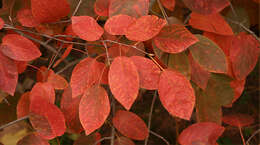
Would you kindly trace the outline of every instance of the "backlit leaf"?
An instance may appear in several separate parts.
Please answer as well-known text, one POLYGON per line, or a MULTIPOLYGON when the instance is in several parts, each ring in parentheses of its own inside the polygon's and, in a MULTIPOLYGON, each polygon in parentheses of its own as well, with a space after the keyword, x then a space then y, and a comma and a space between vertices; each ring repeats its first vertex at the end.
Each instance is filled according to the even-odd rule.
POLYGON ((222 35, 233 35, 233 33, 232 29, 222 16, 219 13, 210 15, 203 15, 196 13, 192 12, 194 13, 191 13, 189 23, 192 27, 197 29, 202 30, 209 32, 211 32, 222 35))
POLYGON ((160 0, 163 6, 168 9, 168 10, 173 11, 175 7, 175 0, 160 0))
POLYGON ((96 0, 94 7, 94 10, 97 15, 102 16, 108 16, 109 12, 109 6, 110 0, 96 0))
POLYGON ((48 102, 54 104, 55 100, 55 91, 53 87, 50 83, 45 83, 47 82, 43 83, 39 82, 40 83, 36 83, 33 87, 30 93, 30 97, 31 101, 39 96, 41 96, 48 102))
POLYGON ((217 139, 221 136, 224 131, 225 128, 215 123, 209 122, 204 122, 202 123, 197 123, 190 126, 182 131, 178 138, 178 142, 182 145, 216 145, 216 143, 217 139))
POLYGON ((183 51, 198 41, 199 40, 182 25, 176 24, 172 24, 174 25, 170 25, 163 28, 157 36, 153 39, 155 43, 156 46, 163 51, 170 53, 178 53, 183 51))
POLYGON ((41 53, 37 47, 33 42, 26 38, 20 35, 16 34, 8 34, 3 37, 1 46, 1 50, 3 53, 5 55, 15 60, 20 61, 30 61, 35 59, 41 56, 41 53))
POLYGON ((125 108, 125 109, 129 110, 136 99, 138 94, 139 88, 139 75, 136 67, 134 63, 130 58, 123 56, 121 57, 116 57, 112 63, 110 67, 109 73, 108 76, 109 84, 111 91, 114 96, 125 108))
POLYGON ((146 125, 142 119, 138 116, 135 114, 131 112, 120 110, 118 110, 112 120, 114 127, 121 133, 125 136, 135 140, 143 140, 148 137, 148 129, 146 125))
POLYGON ((85 131, 85 134, 88 135, 97 129, 101 127, 107 118, 110 112, 110 104, 108 96, 106 90, 102 87, 98 85, 96 85, 91 87, 83 94, 83 95, 80 101, 79 108, 79 115, 80 121, 85 131))
POLYGON ((25 93, 21 96, 17 105, 16 111, 17 115, 17 118, 20 118, 25 116, 29 114, 30 100, 30 92, 27 92, 25 93))
POLYGON ((31 0, 31 8, 33 16, 37 21, 42 22, 54 22, 59 20, 64 17, 68 15, 70 11, 70 6, 67 0, 31 0))
POLYGON ((239 114, 235 114, 225 115, 222 120, 223 120, 223 122, 232 126, 241 127, 243 127, 251 125, 253 122, 254 124, 254 118, 251 116, 246 114, 242 114, 238 113, 239 114))
POLYGON ((210 72, 221 73, 227 73, 228 65, 227 63, 227 59, 224 53, 221 48, 220 48, 212 41, 205 37, 201 35, 196 35, 196 36, 199 40, 199 42, 198 42, 193 45, 189 47, 190 53, 191 51, 192 56, 197 63, 205 69, 210 72))
POLYGON ((127 15, 118 15, 111 17, 107 20, 105 25, 104 27, 107 32, 112 35, 125 35, 126 32, 129 25, 133 24, 136 20, 135 18, 127 15))
POLYGON ((129 40, 136 41, 145 41, 150 39, 157 35, 164 26, 166 23, 166 21, 165 20, 158 17, 154 15, 146 15, 148 16, 143 16, 137 19, 135 23, 131 24, 128 28, 126 32, 126 36, 129 40))
POLYGON ((167 69, 163 71, 160 77, 158 92, 159 93, 159 97, 165 109, 173 116, 175 116, 184 119, 189 120, 193 111, 195 103, 195 96, 194 91, 189 81, 185 76, 180 73, 176 71, 167 69))
POLYGON ((47 82, 51 84, 54 88, 54 89, 61 90, 62 90, 68 87, 68 83, 66 79, 61 76, 57 74, 56 75, 54 71, 50 69, 48 75, 48 77, 47 82))
POLYGON ((135 144, 131 139, 121 136, 123 137, 119 137, 116 139, 114 144, 117 145, 135 145, 135 144))
POLYGON ((26 69, 27 67, 27 63, 29 62, 25 61, 15 61, 17 68, 18 74, 19 74, 23 73, 26 69))
POLYGON ((228 0, 183 0, 184 4, 191 10, 194 12, 199 13, 205 15, 214 14, 219 12, 229 5, 230 4, 228 0))
POLYGON ((5 92, 11 95, 15 95, 14 94, 16 87, 18 79, 18 74, 15 62, 4 55, 0 51, 0 89, 5 92))
POLYGON ((36 134, 35 133, 31 133, 33 134, 30 134, 24 137, 20 140, 19 141, 17 144, 18 145, 37 145, 35 144, 40 145, 49 145, 48 141, 42 138, 36 134))
POLYGON ((260 45, 258 41, 251 35, 242 32, 236 36, 233 40, 232 42, 232 46, 229 53, 230 55, 230 59, 233 71, 234 74, 236 79, 240 80, 244 80, 247 76, 254 68, 257 63, 260 51, 260 45))
POLYGON ((95 41, 99 39, 103 35, 104 31, 102 27, 97 23, 95 19, 89 16, 74 16, 70 19, 72 19, 72 28, 75 34, 76 34, 81 38, 87 41, 95 41))
POLYGON ((116 15, 123 14, 138 18, 139 17, 143 16, 148 14, 149 8, 149 0, 110 0, 109 11, 109 17, 115 16, 116 15))
POLYGON ((22 9, 18 11, 17 14, 17 18, 19 22, 20 22, 22 26, 29 27, 35 27, 40 24, 37 20, 33 17, 31 9, 22 9))
POLYGON ((46 99, 39 95, 40 96, 34 97, 32 100, 31 98, 30 111, 32 113, 30 117, 30 121, 32 125, 36 131, 38 135, 45 139, 52 139, 58 136, 59 136, 63 135, 66 129, 65 120, 63 114, 58 107, 57 107, 53 104, 49 103, 46 99))
POLYGON ((139 75, 140 83, 140 87, 143 88, 150 90, 154 90, 158 89, 158 87, 160 76, 161 71, 157 65, 151 60, 144 57, 138 56, 132 56, 131 59, 134 63, 137 68, 139 75))

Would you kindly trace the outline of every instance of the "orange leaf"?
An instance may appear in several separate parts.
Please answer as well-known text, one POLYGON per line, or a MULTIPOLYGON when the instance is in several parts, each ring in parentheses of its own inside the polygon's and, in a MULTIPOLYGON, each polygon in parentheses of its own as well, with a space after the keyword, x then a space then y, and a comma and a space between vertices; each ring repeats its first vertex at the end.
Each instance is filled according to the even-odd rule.
POLYGON ((61 90, 62 90, 68 87, 68 83, 66 79, 59 75, 55 74, 55 73, 54 71, 50 69, 48 75, 48 77, 47 82, 51 84, 54 88, 54 89, 61 90))
POLYGON ((29 114, 30 100, 30 92, 27 92, 23 94, 20 98, 18 102, 16 110, 18 111, 16 111, 17 115, 17 118, 20 118, 25 116, 29 114))
POLYGON ((110 67, 109 73, 108 75, 109 85, 112 93, 117 100, 128 110, 129 110, 136 99, 138 94, 139 88, 139 77, 137 69, 135 65, 131 59, 127 57, 123 56, 119 57, 116 57, 112 63, 110 67))
POLYGON ((248 126, 253 123, 254 123, 254 118, 251 116, 246 114, 242 114, 238 113, 239 114, 235 114, 227 115, 223 116, 222 120, 223 122, 232 126, 241 127, 248 126))
POLYGON ((29 27, 35 27, 40 24, 37 20, 33 17, 32 12, 30 9, 22 9, 18 11, 17 14, 17 18, 19 22, 20 22, 22 26, 29 27))
POLYGON ((195 103, 195 96, 194 91, 189 81, 185 76, 178 72, 171 70, 167 69, 162 72, 160 78, 158 92, 159 93, 159 97, 164 107, 172 116, 176 116, 183 119, 189 120, 193 111, 193 110, 195 103))
POLYGON ((55 91, 52 85, 48 83, 42 83, 38 82, 40 83, 36 83, 33 87, 30 93, 30 99, 31 101, 38 97, 38 96, 42 96, 47 102, 54 104, 55 100, 55 91))
POLYGON ((97 15, 102 16, 108 16, 109 12, 109 6, 110 0, 96 0, 95 4, 94 5, 94 10, 97 15))
POLYGON ((175 0, 160 0, 163 6, 168 9, 168 10, 173 11, 175 7, 175 0))
POLYGON ((143 140, 148 137, 148 129, 145 123, 140 117, 133 113, 128 111, 118 110, 112 120, 114 127, 121 133, 125 136, 135 140, 143 140))

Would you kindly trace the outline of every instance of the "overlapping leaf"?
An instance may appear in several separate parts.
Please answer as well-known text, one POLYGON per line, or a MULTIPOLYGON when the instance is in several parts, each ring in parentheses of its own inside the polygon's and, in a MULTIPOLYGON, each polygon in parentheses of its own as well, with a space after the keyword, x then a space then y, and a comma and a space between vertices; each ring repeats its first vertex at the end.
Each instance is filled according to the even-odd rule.
POLYGON ((180 73, 179 72, 167 69, 163 71, 160 77, 158 92, 159 93, 159 97, 164 107, 172 116, 176 116, 183 119, 189 120, 193 111, 195 103, 195 96, 194 91, 189 81, 185 76, 180 73))
POLYGON ((18 74, 15 62, 4 55, 0 51, 0 90, 1 90, 11 95, 15 95, 14 94, 16 87, 18 79, 18 74))
POLYGON ((132 56, 131 59, 134 63, 137 68, 139 75, 140 83, 140 87, 143 88, 150 90, 154 90, 158 89, 158 87, 160 76, 161 71, 157 65, 151 60, 140 56, 132 56))
POLYGON ((230 4, 228 0, 183 0, 184 4, 191 10, 194 12, 199 13, 205 15, 214 14, 219 12, 229 5, 230 4))
POLYGON ((164 26, 166 23, 166 21, 165 20, 158 17, 154 15, 146 15, 148 16, 143 16, 137 19, 135 23, 131 24, 128 28, 126 32, 126 36, 129 40, 136 41, 145 41, 150 39, 157 35, 164 26))
POLYGON ((221 136, 224 131, 225 128, 217 124, 210 122, 205 122, 201 123, 198 123, 194 124, 183 130, 178 139, 178 142, 182 145, 205 145, 216 145, 216 143, 217 139, 221 136))
POLYGON ((107 20, 105 25, 104 27, 107 32, 112 35, 125 35, 128 27, 129 26, 135 22, 136 20, 135 18, 127 15, 118 15, 111 17, 107 20))
POLYGON ((194 13, 191 13, 189 23, 192 27, 197 29, 202 30, 209 32, 211 32, 222 35, 233 35, 233 33, 232 29, 222 16, 219 13, 210 15, 203 15, 196 13, 192 12, 194 13))
MULTIPOLYGON (((101 137, 100 133, 96 132, 96 133, 91 134, 87 136, 85 135, 80 135, 80 137, 76 140, 74 141, 73 145, 92 145, 94 144, 101 139, 101 137)), ((101 143, 97 143, 99 144, 95 144, 97 145, 101 145, 101 143)))
POLYGON ((40 22, 54 22, 59 20, 64 17, 68 15, 70 11, 70 6, 67 0, 31 0, 31 6, 32 14, 35 19, 40 22))
POLYGON ((95 19, 89 16, 74 16, 70 19, 72 19, 72 26, 73 32, 79 36, 81 38, 87 41, 95 41, 99 39, 103 35, 104 31, 102 27, 97 23, 95 19))
POLYGON ((254 124, 254 118, 251 116, 247 114, 243 114, 240 113, 236 114, 225 115, 222 120, 223 120, 223 122, 232 126, 240 127, 244 127, 252 124, 253 122, 254 124))
POLYGON ((18 145, 37 145, 35 144, 40 145, 49 145, 48 141, 42 138, 36 134, 35 133, 31 133, 33 134, 30 134, 24 137, 20 140, 19 141, 17 144, 18 145))
POLYGON ((134 63, 130 58, 123 56, 121 57, 116 57, 112 63, 110 67, 109 73, 108 76, 109 84, 111 91, 114 96, 125 108, 125 109, 129 110, 136 99, 138 94, 139 88, 139 75, 136 67, 134 63))
POLYGON ((147 15, 149 10, 149 0, 110 0, 109 11, 109 17, 110 17, 121 14, 130 15, 128 16, 137 17, 135 18, 147 15))
POLYGON ((22 26, 29 27, 35 27, 40 24, 37 20, 33 17, 32 12, 30 9, 22 9, 18 11, 17 14, 17 18, 19 22, 20 22, 22 26))
POLYGON ((120 110, 118 110, 112 120, 114 127, 121 133, 125 136, 135 140, 144 140, 147 136, 148 138, 148 129, 146 125, 142 119, 138 116, 135 114, 131 112, 120 110))
POLYGON ((95 4, 94 5, 94 10, 97 15, 102 16, 108 16, 109 14, 109 8, 110 0, 96 0, 95 4))
POLYGON ((41 82, 37 83, 33 86, 33 87, 30 93, 30 97, 31 101, 39 96, 41 96, 48 102, 52 104, 54 104, 55 100, 55 91, 52 85, 46 82, 44 83, 39 83, 41 82))
POLYGON ((15 60, 20 61, 30 61, 35 59, 41 56, 41 53, 37 47, 33 42, 26 38, 20 35, 16 34, 8 34, 3 37, 1 47, 1 51, 7 56, 15 60))
POLYGON ((172 24, 174 25, 171 25, 164 27, 158 35, 153 39, 155 43, 156 46, 163 51, 170 53, 179 53, 183 51, 198 41, 199 40, 182 25, 176 24, 172 24))
POLYGON ((17 105, 16 110, 17 118, 20 118, 25 116, 29 114, 30 100, 30 92, 27 92, 25 93, 21 96, 17 105))
POLYGON ((61 76, 57 74, 54 74, 56 73, 52 70, 49 70, 47 81, 49 83, 56 89, 58 90, 62 90, 68 87, 68 83, 66 79, 61 76))
POLYGON ((168 10, 173 11, 175 7, 175 0, 160 0, 163 6, 168 9, 168 10))
POLYGON ((94 85, 87 90, 86 91, 83 95, 80 101, 79 108, 79 115, 80 121, 85 131, 85 134, 88 135, 97 129, 101 127, 107 118, 110 112, 110 104, 108 96, 105 89, 102 87, 98 85, 94 85))
MULTIPOLYGON (((246 80, 234 80, 230 82, 230 86, 233 88, 234 92, 234 96, 232 102, 233 103, 241 96, 244 90, 246 80)), ((226 107, 230 107, 233 105, 231 104, 226 107)))
POLYGON ((191 51, 192 56, 197 63, 205 69, 210 72, 221 73, 227 73, 228 69, 227 59, 224 53, 221 48, 220 48, 212 41, 205 37, 201 35, 196 35, 196 36, 199 40, 199 42, 198 42, 193 45, 189 47, 190 53, 191 51))

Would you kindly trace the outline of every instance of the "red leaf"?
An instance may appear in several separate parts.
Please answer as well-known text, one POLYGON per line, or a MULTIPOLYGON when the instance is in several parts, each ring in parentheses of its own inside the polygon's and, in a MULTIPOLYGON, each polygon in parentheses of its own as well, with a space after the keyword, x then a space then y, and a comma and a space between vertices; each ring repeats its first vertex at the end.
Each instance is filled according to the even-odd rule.
POLYGON ((149 0, 110 0, 109 11, 109 17, 110 17, 121 14, 130 15, 128 16, 137 17, 135 18, 142 16, 147 15, 149 10, 149 0))
POLYGON ((46 82, 48 78, 48 73, 49 71, 47 67, 43 66, 41 66, 37 72, 36 77, 37 81, 40 82, 46 82))
POLYGON ((17 118, 20 118, 25 116, 29 114, 30 100, 30 92, 27 92, 25 93, 21 96, 17 105, 16 111, 17 115, 17 118))
POLYGON ((81 97, 82 96, 78 96, 74 98, 72 98, 72 91, 70 86, 65 89, 63 94, 62 97, 60 105, 61 107, 61 111, 63 112, 65 119, 67 127, 69 132, 74 133, 79 133, 84 130, 80 122, 79 117, 79 105, 81 97))
POLYGON ((5 23, 1 17, 0 20, 0 30, 3 28, 5 23))
POLYGON ((61 62, 66 59, 66 58, 70 53, 73 48, 73 45, 69 45, 66 49, 64 53, 62 54, 61 58, 57 60, 53 66, 54 67, 55 67, 61 63, 59 62, 61 62))
POLYGON ((49 145, 48 141, 42 138, 36 134, 35 133, 31 133, 33 134, 30 134, 24 137, 20 140, 18 141, 17 145, 37 145, 35 144, 40 145, 49 145))
POLYGON ((199 13, 205 15, 214 14, 219 12, 229 5, 230 4, 228 0, 183 0, 184 4, 190 9, 194 12, 199 13))
POLYGON ((15 62, 4 55, 0 51, 0 90, 1 90, 13 96, 15 91, 18 79, 18 74, 15 62))
POLYGON ((164 107, 172 116, 176 116, 183 119, 189 120, 193 111, 193 110, 195 103, 195 96, 194 91, 189 81, 185 76, 180 73, 179 72, 167 69, 168 70, 163 71, 160 77, 158 92, 159 93, 159 97, 164 107))
POLYGON ((42 22, 54 22, 59 20, 64 17, 68 15, 70 11, 70 6, 67 0, 31 0, 31 4, 32 14, 37 21, 42 22))
POLYGON ((246 114, 242 114, 238 113, 239 114, 235 114, 227 115, 223 116, 222 120, 223 122, 232 126, 241 127, 248 126, 253 123, 254 123, 254 118, 251 116, 246 114))
POLYGON ((54 89, 61 90, 62 90, 68 87, 68 83, 66 79, 59 75, 55 74, 55 73, 54 71, 50 69, 48 75, 48 77, 47 82, 51 84, 54 88, 54 89))
POLYGON ((160 0, 160 1, 164 7, 171 11, 173 11, 175 7, 175 0, 160 0))
POLYGON ((30 97, 31 101, 35 98, 39 97, 37 96, 42 96, 46 101, 52 104, 54 104, 55 100, 55 93, 54 89, 52 85, 48 83, 42 83, 38 82, 40 83, 36 83, 33 87, 30 93, 30 97))
POLYGON ((233 33, 232 29, 222 16, 219 13, 211 15, 204 15, 198 14, 193 12, 190 16, 189 24, 194 28, 201 30, 208 31, 206 32, 211 32, 222 35, 233 35, 233 33))
POLYGON ((97 129, 101 127, 107 118, 110 112, 110 104, 108 96, 105 89, 98 85, 94 85, 96 86, 93 86, 86 91, 82 97, 79 106, 79 115, 80 121, 85 131, 85 134, 88 135, 97 129))
POLYGON ((123 137, 119 137, 116 139, 114 144, 117 145, 135 145, 135 144, 131 139, 121 136, 123 137))
MULTIPOLYGON (((139 43, 135 46, 136 45, 132 42, 129 44, 130 46, 116 44, 115 44, 109 48, 108 52, 110 57, 114 58, 118 56, 129 56, 127 57, 136 56, 142 56, 146 55, 142 52, 145 52, 144 44, 143 43, 139 43), (135 48, 131 47, 132 46, 136 47, 135 48)), ((123 41, 122 43, 124 43, 123 41)))
POLYGON ((105 66, 104 64, 96 61, 95 59, 91 58, 87 57, 89 58, 84 59, 77 64, 74 69, 72 73, 70 84, 72 89, 72 94, 73 98, 84 93, 84 91, 96 83, 100 83, 99 81, 105 66))
POLYGON ((154 90, 158 89, 158 87, 160 76, 161 71, 155 63, 149 59, 148 59, 144 57, 138 56, 135 56, 131 57, 131 59, 134 63, 137 68, 139 74, 140 82, 140 87, 143 88, 150 90, 154 90))
POLYGON ((87 41, 95 41, 99 39, 103 35, 104 31, 102 27, 97 23, 95 19, 89 16, 74 16, 70 19, 72 19, 72 28, 75 34, 76 34, 81 38, 87 41))
POLYGON ((156 17, 158 16, 150 15, 146 15, 148 16, 143 16, 137 19, 135 23, 131 24, 128 28, 126 32, 126 36, 129 40, 136 41, 145 41, 150 39, 157 35, 164 26, 165 24, 166 26, 166 21, 163 19, 156 17))
MULTIPOLYGON (((231 89, 232 87, 234 91, 234 97, 232 101, 233 104, 239 97, 240 97, 243 92, 246 80, 234 80, 230 82, 231 89)), ((232 107, 232 104, 231 104, 227 107, 232 107)))
POLYGON ((122 14, 111 17, 107 20, 105 25, 104 27, 106 31, 112 35, 125 35, 128 27, 129 26, 135 22, 136 20, 135 18, 127 15, 120 15, 122 14))
POLYGON ((20 35, 16 34, 8 34, 3 37, 1 47, 1 51, 7 56, 15 60, 20 61, 30 61, 35 59, 41 56, 41 53, 37 47, 33 42, 26 38, 20 35))
POLYGON ((135 140, 143 140, 148 137, 148 129, 146 125, 142 119, 140 117, 133 113, 128 111, 118 110, 112 120, 114 127, 121 133, 125 136, 135 140))
POLYGON ((110 0, 96 0, 95 4, 94 5, 94 10, 97 15, 102 16, 108 16, 109 12, 108 14, 109 10, 109 6, 110 0))
POLYGON ((215 123, 209 122, 204 122, 202 123, 198 123, 194 124, 183 130, 178 139, 179 143, 182 145, 198 145, 202 144, 209 145, 216 145, 216 141, 221 134, 223 133, 225 128, 215 123))
POLYGON ((155 43, 156 46, 163 51, 170 53, 179 53, 185 50, 190 46, 199 41, 198 40, 192 33, 191 33, 182 25, 176 24, 172 24, 174 25, 171 25, 164 27, 158 35, 153 39, 155 43))
POLYGON ((127 57, 123 56, 121 57, 116 57, 112 63, 110 67, 109 74, 108 73, 109 85, 112 93, 117 100, 128 110, 129 110, 136 99, 138 94, 139 88, 139 77, 137 69, 135 65, 131 59, 127 57))
POLYGON ((27 67, 27 63, 29 62, 25 61, 15 61, 17 68, 18 74, 19 74, 23 73, 26 69, 27 67))
POLYGON ((19 22, 20 22, 22 26, 29 27, 35 27, 40 24, 37 20, 33 17, 31 9, 22 9, 18 11, 17 14, 17 18, 19 22))
POLYGON ((230 49, 230 59, 233 71, 234 74, 236 79, 240 80, 244 80, 251 71, 253 70, 257 63, 260 51, 260 45, 258 41, 251 35, 242 32, 234 38, 232 42, 232 46, 230 49))

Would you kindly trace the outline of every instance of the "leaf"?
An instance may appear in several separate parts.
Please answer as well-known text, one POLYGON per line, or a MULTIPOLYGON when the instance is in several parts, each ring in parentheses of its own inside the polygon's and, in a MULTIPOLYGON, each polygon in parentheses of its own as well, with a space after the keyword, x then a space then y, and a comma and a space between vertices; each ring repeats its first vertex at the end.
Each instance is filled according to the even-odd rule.
POLYGON ((125 15, 119 14, 121 15, 117 15, 109 18, 106 22, 104 27, 107 32, 112 35, 125 35, 128 27, 129 26, 135 22, 136 20, 135 18, 127 15, 125 15))
POLYGON ((17 145, 36 145, 34 144, 41 145, 49 145, 48 141, 42 138, 36 134, 35 133, 31 133, 33 134, 30 134, 24 137, 20 140, 18 141, 17 145))
POLYGON ((32 125, 36 131, 38 135, 45 139, 49 139, 48 140, 55 138, 55 137, 63 135, 66 129, 65 120, 63 114, 58 107, 57 107, 53 104, 49 103, 46 99, 39 95, 39 96, 33 98, 33 100, 31 97, 30 111, 32 114, 29 118, 32 125))
POLYGON ((125 109, 129 110, 136 99, 138 94, 139 88, 139 81, 140 83, 138 72, 136 67, 134 63, 130 58, 123 56, 119 57, 116 57, 113 61, 110 67, 109 73, 108 74, 109 86, 113 95, 117 99, 119 103, 123 105, 125 109))
POLYGON ((178 53, 182 52, 188 48, 190 46, 198 42, 198 39, 191 33, 182 25, 176 24, 172 24, 174 25, 165 26, 160 32, 153 40, 154 40, 156 46, 163 51, 169 53, 178 53))
POLYGON ((230 82, 230 85, 234 91, 234 96, 231 104, 230 104, 227 106, 224 107, 232 107, 232 103, 233 103, 241 96, 244 90, 246 80, 234 80, 230 82))
POLYGON ((162 72, 160 78, 158 91, 160 100, 165 109, 173 116, 174 116, 187 120, 189 120, 193 111, 193 110, 195 103, 195 96, 194 91, 189 81, 185 76, 180 73, 179 72, 168 69, 167 69, 162 72))
POLYGON ((18 74, 20 74, 24 72, 26 70, 28 62, 26 61, 15 61, 17 68, 18 74))
POLYGON ((189 23, 192 27, 197 29, 222 35, 233 35, 233 33, 232 29, 222 16, 219 13, 210 15, 203 15, 196 13, 192 12, 190 16, 189 23))
POLYGON ((178 142, 182 145, 192 145, 196 144, 201 145, 216 145, 216 143, 217 139, 221 136, 225 129, 225 128, 215 123, 209 122, 205 122, 201 123, 197 123, 190 126, 182 131, 178 138, 178 142))
POLYGON ((5 23, 3 19, 1 17, 0 19, 0 30, 3 28, 5 23))
POLYGON ((230 59, 234 75, 236 79, 240 80, 244 80, 254 68, 256 66, 258 59, 260 51, 259 47, 260 45, 258 41, 252 36, 248 34, 242 32, 234 38, 232 42, 232 46, 229 53, 230 55, 230 59))
POLYGON ((80 1, 80 0, 68 0, 70 4, 71 10, 70 15, 71 17, 74 12, 74 10, 78 7, 78 11, 77 10, 76 16, 90 16, 95 17, 97 16, 94 10, 94 7, 93 7, 95 3, 96 0, 81 0, 81 4, 80 4, 79 8, 78 5, 80 1))
POLYGON ((38 97, 38 96, 42 96, 46 101, 52 104, 54 104, 55 100, 55 91, 52 85, 48 83, 42 83, 38 82, 40 83, 36 83, 33 87, 30 93, 30 99, 32 100, 38 97))
POLYGON ((104 31, 102 27, 97 23, 95 19, 89 16, 74 16, 70 19, 72 19, 72 26, 73 32, 79 36, 81 38, 87 41, 95 41, 99 39, 103 35, 104 31))
POLYGON ((13 96, 15 91, 18 80, 18 74, 15 62, 4 55, 0 51, 0 90, 1 90, 13 96))
POLYGON ((223 122, 232 126, 235 126, 241 128, 239 127, 243 127, 251 125, 253 122, 254 124, 254 118, 252 116, 245 114, 238 113, 236 114, 225 115, 222 120, 223 120, 223 122))
POLYGON ((74 98, 72 98, 72 90, 70 86, 68 86, 64 91, 62 95, 62 98, 60 103, 61 109, 62 113, 63 112, 65 119, 68 132, 75 133, 79 133, 83 131, 84 130, 80 122, 79 117, 79 105, 81 97, 82 96, 78 96, 74 98))
POLYGON ((22 9, 17 12, 17 18, 19 22, 20 22, 22 26, 29 27, 35 27, 40 24, 37 20, 33 17, 31 9, 27 8, 29 9, 24 8, 26 9, 22 9))
POLYGON ((145 41, 150 39, 157 35, 164 26, 165 24, 166 26, 166 22, 165 20, 158 17, 154 15, 146 15, 148 16, 143 16, 137 19, 135 23, 131 24, 128 28, 126 32, 126 36, 129 40, 136 41, 145 41))
POLYGON ((150 90, 154 90, 158 89, 158 87, 160 76, 161 71, 159 67, 151 60, 144 57, 138 56, 133 56, 129 58, 134 62, 134 63, 137 68, 139 75, 140 83, 140 87, 143 88, 150 90))
POLYGON ((37 47, 33 42, 26 38, 20 35, 16 34, 8 34, 3 37, 1 46, 1 50, 3 54, 11 58, 12 59, 19 61, 30 61, 35 59, 41 56, 41 53, 37 47))
POLYGON ((148 137, 148 129, 146 125, 142 119, 140 117, 133 113, 128 111, 118 110, 112 120, 114 127, 121 133, 125 136, 135 140, 143 140, 148 137))
POLYGON ((31 8, 33 17, 38 21, 42 23, 49 22, 54 22, 59 20, 64 17, 68 15, 70 11, 70 6, 67 0, 31 0, 31 8))
POLYGON ((149 10, 149 0, 115 0, 110 0, 109 11, 109 17, 115 16, 116 15, 123 14, 138 18, 139 17, 147 15, 149 10))
POLYGON ((102 16, 108 16, 109 14, 109 6, 110 0, 96 0, 95 4, 94 5, 94 10, 97 15, 102 16))
POLYGON ((160 0, 160 1, 164 7, 171 11, 173 11, 175 7, 175 0, 160 0))
POLYGON ((136 56, 144 56, 146 55, 142 52, 145 52, 144 44, 140 42, 136 46, 132 40, 130 43, 125 41, 120 42, 128 45, 123 45, 115 44, 110 47, 108 51, 110 57, 113 58, 120 56, 129 56, 127 57, 136 56))
POLYGON ((110 104, 108 96, 105 89, 98 85, 95 85, 88 89, 83 95, 80 101, 79 108, 79 115, 80 121, 85 131, 85 134, 88 135, 94 131, 102 126, 107 118, 110 112, 110 104))
POLYGON ((54 88, 54 89, 61 90, 62 90, 68 87, 68 83, 66 79, 61 76, 57 74, 56 75, 54 71, 50 69, 48 75, 47 82, 51 84, 54 88))
POLYGON ((183 0, 184 3, 191 11, 205 15, 213 14, 217 13, 221 11, 226 7, 230 5, 229 1, 227 0, 183 0))
POLYGON ((77 96, 82 95, 86 89, 87 89, 96 83, 101 83, 99 82, 101 75, 102 77, 102 72, 105 68, 104 69, 105 65, 104 64, 96 61, 95 59, 89 57, 82 60, 74 67, 71 77, 70 83, 72 90, 72 96, 73 98, 77 96))
MULTIPOLYGON (((59 59, 57 60, 53 66, 54 67, 55 67, 60 64, 63 60, 65 60, 70 53, 73 48, 73 45, 69 45, 66 49, 65 51, 59 59)), ((67 29, 66 28, 66 30, 67 30, 67 29)))
POLYGON ((121 136, 123 137, 117 137, 117 139, 116 139, 114 144, 117 145, 135 145, 135 144, 131 139, 121 136))
MULTIPOLYGON (((90 135, 86 136, 87 135, 82 135, 76 140, 75 141, 73 145, 93 145, 98 141, 99 141, 101 136, 100 133, 96 132, 97 133, 94 133, 90 135)), ((97 143, 99 144, 95 144, 97 145, 101 145, 101 143, 97 143)))
POLYGON ((27 92, 25 93, 21 96, 17 105, 16 111, 17 115, 17 118, 20 118, 25 116, 29 114, 30 100, 30 92, 27 92))
POLYGON ((221 73, 227 73, 228 66, 227 61, 227 59, 223 51, 213 42, 207 38, 201 35, 196 35, 196 36, 199 40, 199 42, 198 42, 193 45, 189 47, 190 53, 191 51, 192 56, 196 62, 206 70, 210 72, 221 73))

